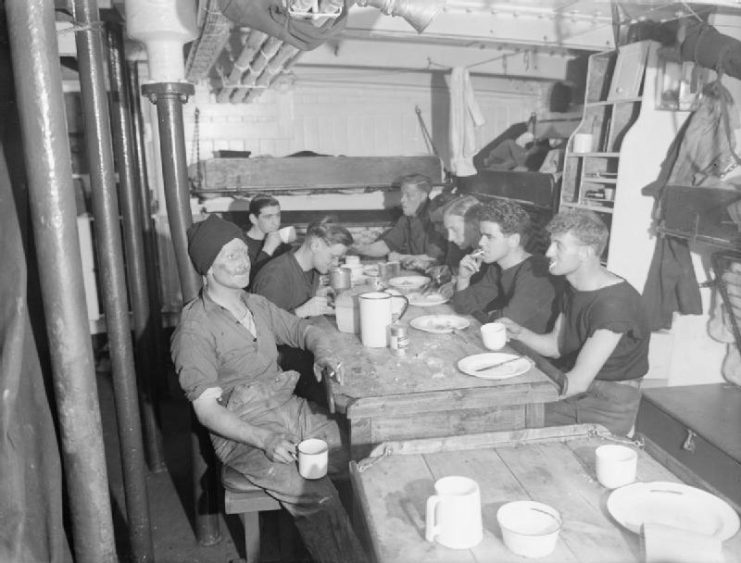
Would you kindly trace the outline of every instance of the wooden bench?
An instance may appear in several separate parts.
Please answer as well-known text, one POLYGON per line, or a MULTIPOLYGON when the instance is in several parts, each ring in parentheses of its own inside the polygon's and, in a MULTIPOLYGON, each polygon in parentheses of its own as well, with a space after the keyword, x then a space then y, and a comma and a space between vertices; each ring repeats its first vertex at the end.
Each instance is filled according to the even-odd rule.
POLYGON ((262 489, 252 484, 236 471, 228 467, 222 467, 222 481, 225 491, 224 501, 226 514, 237 514, 242 521, 245 538, 245 555, 247 563, 256 563, 260 561, 260 528, 259 513, 263 511, 273 511, 282 509, 277 500, 270 496, 262 489))

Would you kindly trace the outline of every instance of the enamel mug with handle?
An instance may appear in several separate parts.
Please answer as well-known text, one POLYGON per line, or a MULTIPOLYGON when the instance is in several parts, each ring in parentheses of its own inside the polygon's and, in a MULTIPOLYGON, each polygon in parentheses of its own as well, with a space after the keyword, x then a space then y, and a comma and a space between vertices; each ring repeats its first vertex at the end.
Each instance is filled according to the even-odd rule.
POLYGON ((408 301, 406 297, 399 295, 395 295, 382 291, 365 293, 359 295, 360 325, 361 341, 364 346, 374 348, 386 347, 388 343, 388 332, 387 328, 392 322, 395 311, 394 301, 400 301, 402 306, 398 319, 402 317, 408 306, 408 301))
POLYGON ((458 476, 449 476, 439 479, 434 486, 436 494, 428 498, 426 510, 426 540, 454 549, 468 549, 480 543, 483 537, 483 530, 479 487, 476 481, 466 477, 458 476))

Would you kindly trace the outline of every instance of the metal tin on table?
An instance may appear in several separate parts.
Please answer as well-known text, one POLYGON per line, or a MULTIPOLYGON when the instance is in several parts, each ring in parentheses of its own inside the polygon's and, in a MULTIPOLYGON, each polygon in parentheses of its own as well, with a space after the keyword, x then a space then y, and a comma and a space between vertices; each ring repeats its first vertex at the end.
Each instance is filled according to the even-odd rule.
POLYGON ((409 337, 407 327, 397 323, 389 325, 389 346, 392 352, 396 355, 404 355, 409 345, 409 337))
POLYGON ((352 273, 349 268, 341 267, 335 267, 330 272, 330 285, 335 290, 342 290, 351 288, 352 273))

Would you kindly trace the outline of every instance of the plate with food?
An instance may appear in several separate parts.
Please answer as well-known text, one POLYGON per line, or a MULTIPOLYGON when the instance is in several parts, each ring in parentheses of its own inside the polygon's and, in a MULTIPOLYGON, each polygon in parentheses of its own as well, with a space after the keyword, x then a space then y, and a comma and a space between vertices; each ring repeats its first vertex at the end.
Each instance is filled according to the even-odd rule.
POLYGON ((468 375, 484 379, 506 379, 524 374, 531 369, 533 363, 529 358, 515 354, 505 353, 482 353, 465 357, 460 360, 457 365, 459 370, 468 375))
POLYGON ((446 303, 449 299, 440 293, 438 292, 412 292, 407 295, 408 300, 410 305, 421 307, 429 307, 446 303))
POLYGON ((471 324, 466 318, 456 315, 425 315, 411 319, 410 324, 413 328, 431 333, 440 334, 452 333, 455 330, 461 330, 466 328, 471 324))
POLYGON ((375 264, 367 264, 363 266, 363 273, 368 276, 375 276, 380 275, 380 271, 379 267, 377 263, 373 263, 375 264))
POLYGON ((411 275, 407 276, 392 277, 388 283, 392 287, 405 291, 412 291, 419 290, 426 286, 431 280, 429 277, 417 275, 411 275))

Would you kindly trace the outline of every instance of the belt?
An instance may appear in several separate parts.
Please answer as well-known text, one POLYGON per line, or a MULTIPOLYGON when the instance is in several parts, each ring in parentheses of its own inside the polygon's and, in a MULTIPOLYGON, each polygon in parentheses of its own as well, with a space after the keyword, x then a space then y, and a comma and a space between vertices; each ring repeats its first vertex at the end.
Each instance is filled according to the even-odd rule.
POLYGON ((606 381, 606 382, 624 385, 636 388, 640 388, 641 384, 641 380, 639 377, 638 379, 624 380, 620 380, 606 381))

